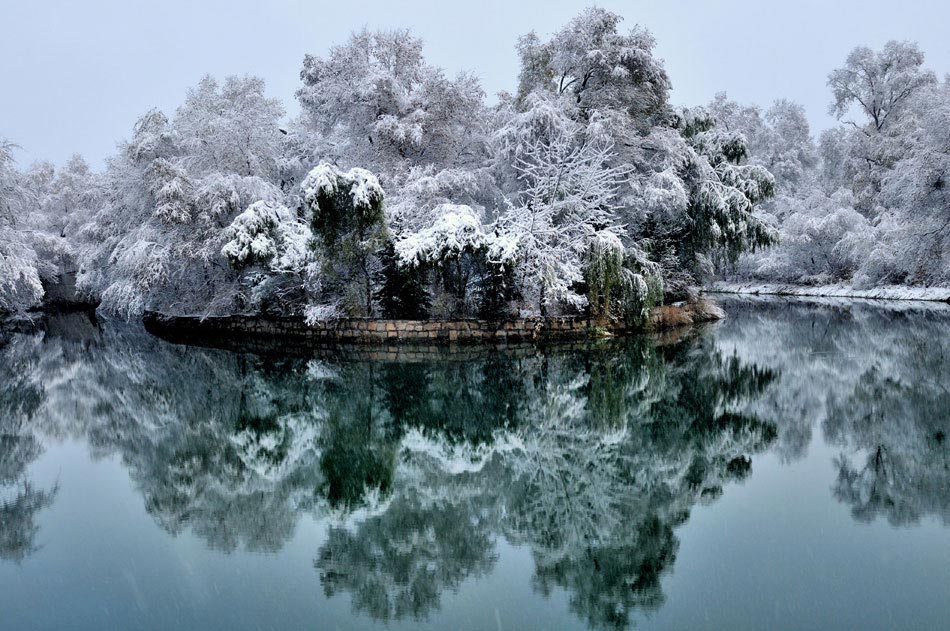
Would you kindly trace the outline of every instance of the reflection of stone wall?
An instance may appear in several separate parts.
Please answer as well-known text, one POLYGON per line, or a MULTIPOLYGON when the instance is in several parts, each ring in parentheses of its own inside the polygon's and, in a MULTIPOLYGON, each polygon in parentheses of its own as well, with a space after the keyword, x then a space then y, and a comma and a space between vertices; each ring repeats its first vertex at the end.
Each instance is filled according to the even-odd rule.
MULTIPOLYGON (((149 332, 167 337, 250 337, 294 339, 318 344, 322 342, 368 344, 394 344, 411 343, 420 344, 488 342, 518 342, 538 340, 579 339, 609 333, 632 332, 624 322, 599 320, 586 317, 532 317, 496 322, 480 320, 393 320, 362 318, 344 318, 322 321, 309 325, 300 317, 270 318, 247 316, 206 317, 166 315, 147 311, 144 316, 145 327, 149 332)), ((699 302, 692 304, 668 305, 654 310, 647 326, 652 329, 664 329, 722 317, 722 312, 709 303, 699 302)))

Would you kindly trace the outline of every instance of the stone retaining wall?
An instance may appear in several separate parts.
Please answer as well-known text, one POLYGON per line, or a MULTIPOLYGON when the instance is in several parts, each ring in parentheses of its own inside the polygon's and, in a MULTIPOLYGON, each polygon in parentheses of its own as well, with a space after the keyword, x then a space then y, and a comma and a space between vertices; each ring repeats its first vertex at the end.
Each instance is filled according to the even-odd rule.
POLYGON ((617 333, 627 330, 622 325, 606 324, 587 318, 565 317, 536 317, 497 322, 474 320, 435 321, 346 318, 323 321, 309 325, 300 318, 286 318, 272 319, 248 316, 208 317, 170 316, 153 312, 145 312, 144 321, 147 331, 162 335, 187 332, 189 336, 229 336, 276 337, 300 340, 318 344, 324 342, 364 344, 396 344, 413 343, 420 344, 488 342, 518 342, 542 339, 576 339, 602 334, 607 331, 617 333))
POLYGON ((359 318, 344 318, 317 322, 309 325, 301 318, 269 318, 253 316, 202 317, 194 316, 173 316, 147 311, 143 318, 146 330, 162 337, 192 343, 215 339, 276 339, 300 342, 308 347, 341 344, 394 345, 414 344, 418 345, 465 344, 484 342, 505 344, 538 341, 573 340, 649 330, 661 330, 721 318, 725 314, 713 304, 703 301, 664 306, 653 311, 644 329, 631 329, 621 322, 604 321, 583 317, 531 317, 498 322, 475 320, 394 320, 359 318))

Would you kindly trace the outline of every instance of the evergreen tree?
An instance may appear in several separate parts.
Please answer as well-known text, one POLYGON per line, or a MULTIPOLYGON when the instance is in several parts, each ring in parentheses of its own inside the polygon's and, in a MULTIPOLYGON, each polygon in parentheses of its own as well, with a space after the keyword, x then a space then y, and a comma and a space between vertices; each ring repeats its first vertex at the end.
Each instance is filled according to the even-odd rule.
POLYGON ((429 317, 430 301, 425 285, 425 269, 421 266, 401 265, 393 243, 389 239, 379 254, 381 267, 377 275, 378 288, 376 295, 384 317, 394 319, 425 319, 429 317))

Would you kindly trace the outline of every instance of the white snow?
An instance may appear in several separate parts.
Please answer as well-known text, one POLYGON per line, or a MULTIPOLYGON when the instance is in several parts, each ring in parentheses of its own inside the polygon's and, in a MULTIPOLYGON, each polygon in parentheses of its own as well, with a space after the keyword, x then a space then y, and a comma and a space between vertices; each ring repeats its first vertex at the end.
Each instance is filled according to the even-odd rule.
POLYGON ((321 191, 331 193, 343 188, 349 191, 355 206, 360 207, 368 207, 376 200, 383 200, 383 190, 376 176, 371 172, 363 168, 355 167, 347 171, 342 171, 333 165, 324 162, 311 169, 302 183, 301 188, 307 205, 312 209, 316 209, 318 205, 317 201, 321 191))
POLYGON ((895 285, 884 286, 863 290, 856 289, 846 284, 835 284, 815 286, 805 286, 789 284, 745 283, 715 282, 704 291, 711 293, 720 293, 792 296, 831 297, 860 298, 867 299, 950 302, 950 287, 915 287, 895 285))
POLYGON ((486 245, 486 236, 479 219, 471 207, 466 205, 442 204, 435 211, 437 218, 432 225, 397 241, 395 245, 396 251, 403 264, 410 265, 441 260, 448 256, 456 256, 467 250, 478 250, 486 245))

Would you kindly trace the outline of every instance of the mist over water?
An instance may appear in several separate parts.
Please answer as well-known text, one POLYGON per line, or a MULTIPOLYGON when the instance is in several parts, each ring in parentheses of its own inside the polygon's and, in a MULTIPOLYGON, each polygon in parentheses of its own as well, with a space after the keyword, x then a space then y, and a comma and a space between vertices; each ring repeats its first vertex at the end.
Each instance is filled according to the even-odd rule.
POLYGON ((950 307, 915 305, 881 307, 870 303, 722 299, 730 318, 718 325, 669 335, 550 347, 431 349, 410 363, 380 352, 372 362, 345 350, 292 359, 170 344, 138 330, 78 314, 48 317, 35 330, 0 334, 0 628, 363 628, 376 626, 448 628, 941 627, 949 623, 950 428, 950 307))

